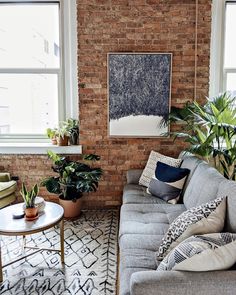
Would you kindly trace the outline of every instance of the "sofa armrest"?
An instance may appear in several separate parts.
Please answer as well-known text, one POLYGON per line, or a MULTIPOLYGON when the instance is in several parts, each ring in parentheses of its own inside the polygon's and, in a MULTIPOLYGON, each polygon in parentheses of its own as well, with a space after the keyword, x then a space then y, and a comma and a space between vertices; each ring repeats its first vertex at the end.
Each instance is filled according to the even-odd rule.
POLYGON ((152 295, 174 295, 178 294, 185 295, 194 295, 198 294, 217 295, 230 295, 235 294, 236 286, 236 270, 230 270, 226 271, 200 272, 165 271, 162 272, 158 271, 145 271, 133 273, 131 277, 130 287, 131 289, 130 295, 141 295, 145 294, 152 295))
POLYGON ((0 173, 0 182, 7 182, 11 180, 10 173, 8 173, 2 172, 4 173, 0 173))
POLYGON ((143 171, 142 169, 130 169, 132 170, 128 170, 127 173, 127 184, 139 184, 139 179, 143 171))

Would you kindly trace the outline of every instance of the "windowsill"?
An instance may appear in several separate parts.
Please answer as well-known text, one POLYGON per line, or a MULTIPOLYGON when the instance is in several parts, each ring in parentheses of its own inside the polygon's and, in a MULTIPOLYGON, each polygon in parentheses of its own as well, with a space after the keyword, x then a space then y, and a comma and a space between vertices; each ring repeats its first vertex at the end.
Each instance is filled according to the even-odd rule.
POLYGON ((81 154, 82 152, 82 146, 80 145, 66 146, 61 146, 53 145, 49 143, 0 143, 0 154, 47 154, 47 150, 51 150, 59 154, 81 154))

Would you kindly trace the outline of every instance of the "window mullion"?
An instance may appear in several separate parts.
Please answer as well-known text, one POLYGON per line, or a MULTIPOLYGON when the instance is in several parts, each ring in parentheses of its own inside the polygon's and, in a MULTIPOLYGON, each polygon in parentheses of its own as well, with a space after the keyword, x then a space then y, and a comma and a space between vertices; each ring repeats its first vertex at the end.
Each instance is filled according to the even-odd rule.
POLYGON ((59 69, 42 68, 0 68, 0 73, 7 74, 26 74, 59 74, 61 70, 59 69))

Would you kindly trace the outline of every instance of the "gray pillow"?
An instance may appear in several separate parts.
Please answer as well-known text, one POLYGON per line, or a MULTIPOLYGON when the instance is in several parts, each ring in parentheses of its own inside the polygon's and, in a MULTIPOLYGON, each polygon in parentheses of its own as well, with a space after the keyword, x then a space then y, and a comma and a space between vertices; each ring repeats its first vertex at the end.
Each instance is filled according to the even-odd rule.
POLYGON ((151 180, 148 187, 147 192, 162 199, 167 202, 174 204, 176 204, 179 199, 182 190, 186 181, 186 179, 190 172, 190 170, 185 168, 179 168, 171 166, 162 162, 158 161, 156 165, 155 176, 151 180))

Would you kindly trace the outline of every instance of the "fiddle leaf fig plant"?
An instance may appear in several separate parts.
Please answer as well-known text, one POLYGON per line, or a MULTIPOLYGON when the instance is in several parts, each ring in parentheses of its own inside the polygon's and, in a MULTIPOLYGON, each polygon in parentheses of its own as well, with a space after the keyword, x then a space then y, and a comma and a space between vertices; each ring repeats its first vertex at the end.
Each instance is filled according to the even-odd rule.
POLYGON ((236 97, 233 97, 227 92, 212 98, 207 98, 206 103, 202 105, 196 102, 188 103, 182 108, 172 108, 168 120, 168 124, 174 122, 180 122, 182 125, 181 131, 170 133, 176 138, 184 138, 184 141, 189 144, 185 151, 193 153, 202 157, 209 162, 209 161, 213 160, 215 167, 228 179, 236 180, 236 97))
MULTIPOLYGON (((45 179, 42 183, 50 193, 58 194, 61 199, 77 201, 76 200, 82 197, 83 193, 95 192, 97 190, 99 182, 103 173, 101 168, 92 167, 85 163, 71 160, 67 157, 62 157, 51 151, 48 151, 48 157, 52 160, 53 164, 52 169, 57 175, 45 179)), ((97 161, 101 158, 97 155, 91 154, 83 157, 84 160, 91 161, 97 161)))

